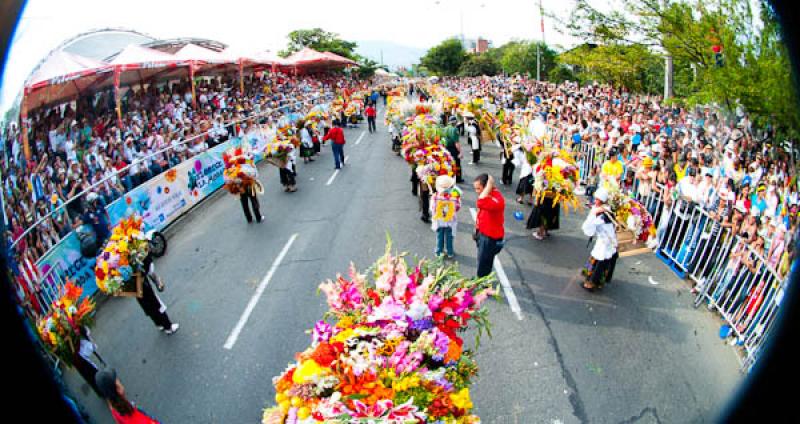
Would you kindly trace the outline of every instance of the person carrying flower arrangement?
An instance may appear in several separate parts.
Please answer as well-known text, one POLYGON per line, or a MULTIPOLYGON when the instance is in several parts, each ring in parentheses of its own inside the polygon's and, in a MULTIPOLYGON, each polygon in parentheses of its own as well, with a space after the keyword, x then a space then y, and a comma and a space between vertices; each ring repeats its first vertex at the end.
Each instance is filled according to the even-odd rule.
POLYGON ((602 186, 594 193, 595 203, 582 225, 582 229, 585 235, 591 238, 596 237, 596 241, 586 265, 582 272, 584 279, 582 287, 590 292, 600 288, 611 280, 618 256, 617 249, 618 245, 614 223, 611 217, 611 213, 606 204, 608 200, 608 193, 602 186))
POLYGON ((453 236, 457 226, 457 219, 456 215, 461 207, 461 192, 459 188, 455 186, 455 180, 451 177, 447 175, 441 175, 436 178, 436 193, 432 196, 430 210, 432 217, 432 230, 437 233, 437 247, 435 251, 436 256, 441 256, 446 252, 447 258, 451 260, 454 256, 453 241, 453 236))

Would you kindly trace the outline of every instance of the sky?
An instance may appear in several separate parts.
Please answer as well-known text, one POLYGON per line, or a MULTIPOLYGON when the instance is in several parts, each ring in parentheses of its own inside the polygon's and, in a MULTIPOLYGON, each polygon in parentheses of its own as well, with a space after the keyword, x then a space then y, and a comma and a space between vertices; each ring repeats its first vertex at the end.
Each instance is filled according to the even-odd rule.
MULTIPOLYGON (((513 39, 541 39, 539 4, 534 0, 405 0, 401 2, 385 2, 358 0, 245 1, 241 0, 138 0, 134 1, 100 0, 29 0, 26 5, 16 31, 4 73, 0 95, 0 115, 10 108, 29 74, 40 60, 64 41, 79 33, 102 28, 122 28, 135 30, 157 38, 193 37, 213 39, 236 47, 242 51, 282 50, 287 42, 286 36, 291 30, 317 27, 333 32, 350 41, 367 40, 389 41, 413 47, 426 49, 449 37, 463 33, 466 38, 481 36, 498 46, 513 39)), ((545 17, 545 42, 569 48, 579 42, 557 32, 555 22, 545 17)), ((573 4, 572 0, 541 0, 545 12, 567 17, 573 4)))

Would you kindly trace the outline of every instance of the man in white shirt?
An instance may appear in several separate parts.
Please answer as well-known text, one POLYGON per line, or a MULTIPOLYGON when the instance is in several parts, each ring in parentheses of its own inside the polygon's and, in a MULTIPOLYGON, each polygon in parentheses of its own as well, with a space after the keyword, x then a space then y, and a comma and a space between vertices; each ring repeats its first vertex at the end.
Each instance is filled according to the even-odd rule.
POLYGON ((595 244, 592 250, 586 275, 582 287, 590 292, 600 288, 611 280, 618 255, 617 251, 618 243, 614 226, 610 216, 610 211, 606 205, 608 194, 605 189, 601 187, 595 193, 595 203, 581 227, 586 236, 596 238, 595 244))

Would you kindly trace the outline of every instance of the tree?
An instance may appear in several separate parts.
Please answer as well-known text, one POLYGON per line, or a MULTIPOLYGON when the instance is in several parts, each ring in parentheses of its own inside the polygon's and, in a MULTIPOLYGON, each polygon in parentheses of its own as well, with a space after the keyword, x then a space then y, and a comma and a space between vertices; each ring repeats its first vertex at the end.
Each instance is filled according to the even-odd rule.
POLYGON ((560 55, 559 60, 562 65, 568 65, 575 68, 578 80, 583 83, 594 81, 601 81, 624 87, 636 92, 646 92, 650 94, 659 94, 663 88, 663 66, 660 58, 641 45, 623 45, 619 44, 600 46, 592 44, 584 44, 560 55))
POLYGON ((462 64, 459 71, 459 75, 466 76, 479 76, 484 75, 493 76, 500 73, 500 65, 488 52, 483 54, 478 54, 470 56, 468 60, 462 64))
MULTIPOLYGON (((603 13, 594 8, 585 0, 577 0, 569 21, 561 24, 573 35, 608 46, 636 46, 672 56, 674 61, 674 92, 683 97, 688 105, 719 103, 730 115, 739 104, 749 113, 753 122, 762 126, 772 122, 778 136, 796 139, 800 131, 800 119, 796 113, 797 99, 796 86, 786 47, 783 42, 777 19, 770 3, 764 0, 757 2, 761 14, 756 16, 751 0, 718 0, 710 4, 701 0, 690 0, 665 2, 661 0, 634 0, 626 2, 626 13, 620 12, 603 13)), ((642 74, 642 79, 656 81, 659 71, 663 77, 663 66, 649 66, 642 74)), ((618 53, 623 50, 615 47, 617 51, 610 49, 608 53, 618 53)), ((606 58, 610 61, 621 60, 618 56, 606 58)))
MULTIPOLYGON (((359 67, 357 71, 357 74, 360 79, 367 79, 374 76, 376 70, 379 68, 378 63, 368 58, 359 56, 359 67)), ((385 65, 382 69, 386 70, 385 65)))
POLYGON ((306 47, 322 52, 326 51, 355 60, 359 58, 355 51, 357 43, 340 39, 338 34, 325 31, 319 28, 307 29, 291 31, 288 36, 289 42, 286 49, 279 52, 279 56, 286 57, 306 47))
POLYGON ((455 75, 459 70, 463 63, 467 61, 467 56, 460 41, 455 38, 451 38, 430 49, 421 59, 421 65, 434 73, 444 75, 455 75))
POLYGON ((540 42, 518 41, 512 41, 501 47, 502 55, 500 62, 504 71, 509 74, 513 74, 517 73, 535 77, 537 73, 537 45, 540 49, 540 58, 541 74, 542 78, 546 78, 552 68, 556 67, 556 52, 545 44, 540 42))
POLYGON ((565 81, 575 81, 578 79, 577 76, 569 66, 563 64, 559 64, 550 70, 547 76, 547 80, 551 82, 559 84, 565 81))

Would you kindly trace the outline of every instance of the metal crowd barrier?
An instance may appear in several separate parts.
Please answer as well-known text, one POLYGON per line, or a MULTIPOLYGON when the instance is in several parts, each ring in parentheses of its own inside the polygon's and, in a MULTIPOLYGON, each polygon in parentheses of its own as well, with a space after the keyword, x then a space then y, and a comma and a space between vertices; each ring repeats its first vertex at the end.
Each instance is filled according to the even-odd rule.
MULTIPOLYGON (((68 205, 75 200, 79 199, 99 186, 106 183, 110 179, 115 178, 119 178, 119 174, 127 171, 131 168, 152 158, 178 148, 182 148, 187 144, 194 141, 209 136, 211 131, 210 130, 188 138, 175 145, 168 146, 145 157, 137 160, 123 168, 115 171, 110 175, 93 184, 87 188, 66 201, 58 207, 52 210, 24 231, 22 235, 12 242, 10 249, 12 249, 32 231, 48 219, 65 210, 68 205)), ((292 112, 300 109, 296 105, 305 103, 299 100, 286 100, 284 105, 274 109, 269 109, 262 111, 260 115, 252 116, 227 122, 224 127, 228 127, 242 122, 267 116, 275 111, 292 112)), ((318 105, 322 101, 331 99, 332 95, 326 95, 324 98, 314 99, 311 104, 318 105)), ((42 255, 46 256, 49 251, 42 255)))
MULTIPOLYGON (((57 266, 38 276, 34 281, 27 281, 30 292, 34 294, 40 305, 40 313, 28 308, 24 308, 29 317, 33 318, 33 323, 40 317, 46 315, 50 310, 51 304, 60 297, 61 292, 66 282, 66 271, 57 266)), ((29 228, 25 232, 18 240, 13 243, 9 249, 13 249, 18 241, 52 215, 95 188, 109 179, 117 175, 121 170, 107 177, 69 199, 61 206, 42 218, 29 228)), ((268 115, 276 111, 287 113, 300 110, 299 104, 305 102, 293 100, 275 109, 268 109, 260 115, 226 123, 226 127, 246 120, 268 115)), ((180 145, 183 145, 199 138, 209 135, 210 130, 183 141, 180 145)), ((160 151, 156 152, 141 160, 145 160, 174 148, 178 146, 170 146, 160 151)), ((311 104, 315 106, 331 98, 331 96, 325 96, 314 100, 311 104)), ((135 165, 131 163, 128 167, 135 165)), ((59 245, 56 243, 53 248, 59 245)), ((47 251, 44 256, 51 251, 47 251)))
POLYGON ((655 184, 656 188, 645 195, 637 182, 631 194, 644 205, 653 216, 657 231, 659 255, 677 271, 697 283, 698 292, 694 302, 696 308, 705 301, 709 310, 716 311, 730 328, 731 343, 743 348, 745 353, 741 369, 749 371, 758 358, 761 348, 771 329, 783 296, 783 285, 787 278, 781 278, 777 271, 770 266, 764 256, 755 251, 747 242, 720 223, 699 205, 689 206, 682 198, 671 202, 665 201, 669 195, 661 184, 655 184))

